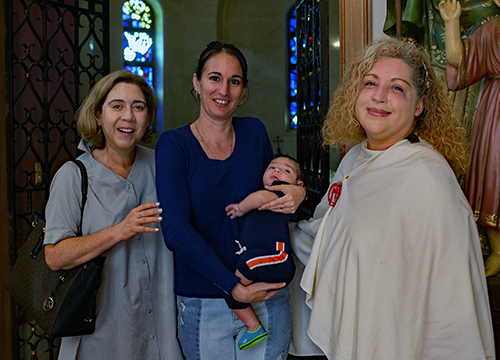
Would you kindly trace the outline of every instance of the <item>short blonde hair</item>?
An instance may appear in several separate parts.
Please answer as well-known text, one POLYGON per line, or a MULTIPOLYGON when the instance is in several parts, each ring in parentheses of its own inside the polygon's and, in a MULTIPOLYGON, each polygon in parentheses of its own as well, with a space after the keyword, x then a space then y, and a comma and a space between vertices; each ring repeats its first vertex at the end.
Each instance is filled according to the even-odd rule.
POLYGON ((145 97, 148 114, 148 127, 141 141, 147 144, 152 141, 152 134, 151 125, 155 122, 157 115, 157 102, 155 94, 151 88, 143 78, 128 71, 124 70, 119 70, 109 74, 104 77, 91 89, 78 110, 75 115, 78 130, 84 139, 92 142, 96 148, 100 149, 105 146, 106 140, 102 129, 98 124, 97 113, 101 111, 105 100, 111 90, 119 83, 124 83, 137 85, 141 90, 145 97))
POLYGON ((417 93, 417 101, 424 98, 424 109, 420 116, 416 117, 412 131, 422 139, 427 141, 440 153, 445 157, 457 174, 465 170, 467 159, 467 144, 463 134, 463 130, 454 116, 452 107, 442 84, 437 77, 431 65, 429 54, 419 45, 393 38, 383 39, 365 47, 362 51, 354 60, 347 70, 340 85, 334 93, 334 99, 329 109, 322 131, 322 135, 325 145, 353 145, 360 142, 367 137, 356 116, 355 105, 361 89, 363 78, 378 60, 384 57, 402 59, 412 70, 412 81, 417 93))

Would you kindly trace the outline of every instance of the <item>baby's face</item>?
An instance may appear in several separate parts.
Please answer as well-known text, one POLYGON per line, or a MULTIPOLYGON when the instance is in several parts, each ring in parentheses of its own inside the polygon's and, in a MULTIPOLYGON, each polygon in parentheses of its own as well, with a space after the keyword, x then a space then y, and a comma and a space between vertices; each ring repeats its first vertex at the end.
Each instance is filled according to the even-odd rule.
POLYGON ((290 184, 297 184, 297 166, 294 161, 288 158, 282 157, 278 157, 280 158, 273 159, 266 170, 263 176, 263 181, 264 185, 270 186, 275 181, 282 181, 286 182, 290 184))

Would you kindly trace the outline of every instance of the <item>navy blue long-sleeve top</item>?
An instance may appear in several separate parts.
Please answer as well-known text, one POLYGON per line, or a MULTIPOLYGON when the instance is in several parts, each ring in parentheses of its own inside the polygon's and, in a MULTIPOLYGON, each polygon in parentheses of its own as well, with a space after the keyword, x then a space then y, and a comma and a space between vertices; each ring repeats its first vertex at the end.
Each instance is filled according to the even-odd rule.
POLYGON ((158 199, 163 210, 161 226, 167 247, 176 254, 175 271, 175 293, 182 296, 206 298, 223 298, 223 291, 230 293, 239 280, 234 274, 238 258, 236 253, 239 249, 238 243, 241 218, 232 221, 225 213, 225 208, 228 204, 240 202, 250 193, 262 188, 262 174, 273 157, 272 148, 265 128, 262 122, 256 118, 242 117, 233 117, 235 137, 234 150, 230 157, 222 161, 209 159, 188 125, 162 134, 156 146, 156 183, 158 199))

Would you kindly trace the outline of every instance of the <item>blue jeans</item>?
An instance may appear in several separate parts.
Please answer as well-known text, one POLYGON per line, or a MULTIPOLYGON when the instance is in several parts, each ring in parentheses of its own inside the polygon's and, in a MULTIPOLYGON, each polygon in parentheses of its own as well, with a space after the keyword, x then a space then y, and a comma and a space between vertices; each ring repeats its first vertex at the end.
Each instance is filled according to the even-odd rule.
POLYGON ((211 299, 177 296, 178 318, 178 335, 186 360, 286 360, 292 334, 292 322, 288 288, 284 288, 276 295, 262 303, 253 303, 252 305, 261 323, 269 334, 267 338, 248 350, 239 350, 237 344, 239 339, 247 329, 244 323, 236 317, 232 311, 228 308, 224 299, 211 299))

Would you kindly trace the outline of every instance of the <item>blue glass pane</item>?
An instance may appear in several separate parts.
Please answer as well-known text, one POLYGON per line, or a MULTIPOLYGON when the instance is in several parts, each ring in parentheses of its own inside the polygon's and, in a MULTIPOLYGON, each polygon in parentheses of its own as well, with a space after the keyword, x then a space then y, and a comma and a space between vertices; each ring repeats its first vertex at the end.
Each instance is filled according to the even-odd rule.
POLYGON ((141 29, 150 29, 152 25, 151 10, 149 6, 145 2, 141 0, 132 0, 125 2, 122 8, 122 20, 124 20, 124 27, 129 27, 141 29), (124 17, 127 16, 127 18, 124 17))
POLYGON ((94 43, 94 39, 92 35, 89 40, 89 44, 90 54, 93 55, 94 47, 95 49, 94 43))
POLYGON ((123 34, 123 54, 125 61, 129 61, 152 62, 153 40, 149 34, 142 32, 129 33, 126 30, 123 34))
POLYGON ((297 38, 295 34, 296 26, 296 13, 295 10, 289 20, 289 31, 288 35, 290 52, 288 65, 289 77, 289 95, 288 100, 289 104, 289 109, 290 127, 297 130, 297 104, 296 100, 297 90, 297 72, 296 68, 297 60, 297 38))
POLYGON ((124 67, 124 69, 142 77, 150 86, 150 87, 154 89, 153 84, 153 67, 149 67, 133 66, 128 65, 124 67))

